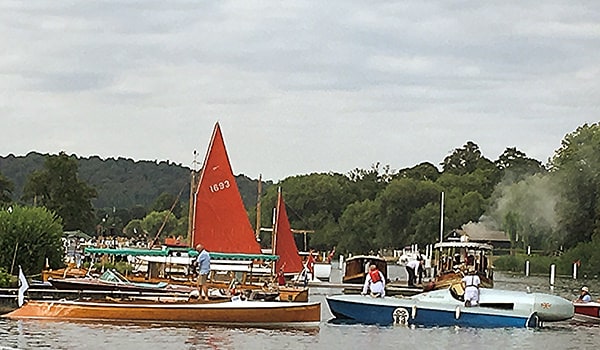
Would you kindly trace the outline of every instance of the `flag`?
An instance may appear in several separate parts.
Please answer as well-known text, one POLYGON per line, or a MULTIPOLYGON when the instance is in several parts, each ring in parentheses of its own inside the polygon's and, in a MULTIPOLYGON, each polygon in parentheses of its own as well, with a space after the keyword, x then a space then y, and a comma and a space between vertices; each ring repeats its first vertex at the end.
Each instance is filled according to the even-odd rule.
POLYGON ((18 306, 20 307, 23 305, 24 301, 24 295, 27 290, 28 290, 29 286, 26 278, 22 271, 21 266, 19 266, 19 278, 20 286, 18 292, 18 306))

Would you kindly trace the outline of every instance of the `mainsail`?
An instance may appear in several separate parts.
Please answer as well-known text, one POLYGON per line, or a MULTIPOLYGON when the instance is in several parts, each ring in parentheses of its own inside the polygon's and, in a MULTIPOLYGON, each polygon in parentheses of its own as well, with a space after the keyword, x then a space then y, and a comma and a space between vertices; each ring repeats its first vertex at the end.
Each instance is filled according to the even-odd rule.
POLYGON ((281 258, 276 263, 276 270, 279 271, 280 267, 284 266, 284 273, 299 273, 303 268, 302 260, 299 254, 290 225, 283 198, 281 188, 279 188, 274 231, 274 246, 275 248, 273 254, 277 255, 281 258))
POLYGON ((192 232, 192 248, 201 242, 209 252, 260 254, 261 250, 247 215, 231 166, 225 146, 219 124, 216 122, 203 166, 194 199, 194 206, 192 232))

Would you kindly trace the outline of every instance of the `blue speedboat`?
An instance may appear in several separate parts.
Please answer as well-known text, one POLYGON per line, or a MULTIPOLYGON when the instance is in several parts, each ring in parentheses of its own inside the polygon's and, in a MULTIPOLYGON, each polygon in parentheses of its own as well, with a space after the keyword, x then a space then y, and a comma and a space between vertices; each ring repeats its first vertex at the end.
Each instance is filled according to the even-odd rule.
POLYGON ((480 306, 466 307, 460 296, 452 288, 427 292, 408 297, 392 297, 376 298, 360 295, 340 295, 330 296, 326 298, 329 307, 335 318, 344 318, 367 324, 395 325, 452 326, 481 327, 538 327, 544 322, 550 322, 566 320, 572 318, 574 314, 574 309, 571 302, 559 296, 540 293, 531 293, 491 289, 480 289, 480 306))

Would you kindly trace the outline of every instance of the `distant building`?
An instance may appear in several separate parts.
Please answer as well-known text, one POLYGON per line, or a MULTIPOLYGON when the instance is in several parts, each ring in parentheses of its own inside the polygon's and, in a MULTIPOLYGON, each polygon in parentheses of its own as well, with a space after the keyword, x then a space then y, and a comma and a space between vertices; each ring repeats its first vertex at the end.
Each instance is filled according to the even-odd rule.
POLYGON ((511 242, 506 232, 502 231, 488 229, 482 225, 471 223, 462 226, 462 229, 456 229, 451 231, 446 238, 447 241, 467 241, 491 244, 496 249, 502 250, 511 248, 511 242))

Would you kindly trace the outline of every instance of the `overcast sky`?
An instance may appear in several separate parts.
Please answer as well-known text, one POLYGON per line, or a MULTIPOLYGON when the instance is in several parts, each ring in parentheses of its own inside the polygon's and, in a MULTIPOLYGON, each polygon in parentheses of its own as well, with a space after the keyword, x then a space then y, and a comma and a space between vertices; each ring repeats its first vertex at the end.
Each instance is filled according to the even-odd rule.
POLYGON ((316 1, 199 1, 195 0, 83 1, 0 1, 0 155, 24 155, 31 151, 55 154, 61 151, 80 156, 121 157, 137 160, 167 160, 190 167, 196 149, 202 162, 215 122, 220 122, 234 172, 277 181, 292 175, 332 171, 346 173, 355 168, 369 169, 376 161, 397 170, 428 161, 438 166, 449 153, 473 140, 488 159, 495 160, 508 147, 515 147, 546 164, 565 136, 585 123, 596 123, 600 118, 600 1, 557 0, 553 1, 362 1, 340 0, 316 1))

